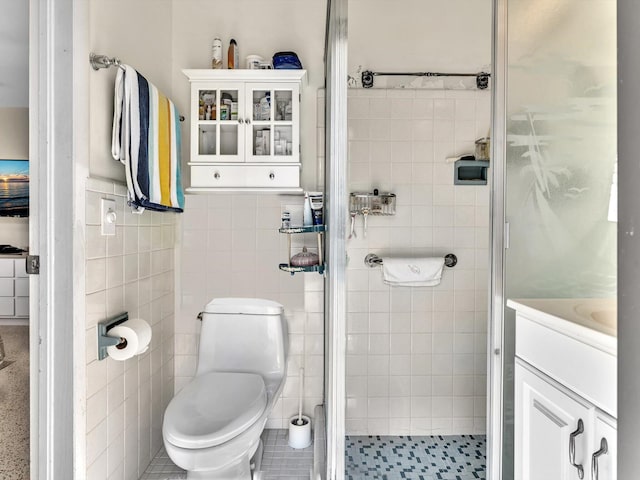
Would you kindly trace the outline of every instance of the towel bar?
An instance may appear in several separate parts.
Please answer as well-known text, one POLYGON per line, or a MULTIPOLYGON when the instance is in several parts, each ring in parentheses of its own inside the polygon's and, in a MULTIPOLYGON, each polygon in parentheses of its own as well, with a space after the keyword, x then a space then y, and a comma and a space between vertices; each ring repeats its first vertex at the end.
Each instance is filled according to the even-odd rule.
MULTIPOLYGON (((96 71, 100 69, 106 69, 112 66, 115 66, 123 70, 124 70, 124 66, 121 62, 117 57, 109 57, 105 55, 90 53, 89 60, 92 67, 96 71)), ((186 118, 180 114, 179 119, 182 123, 186 118)))
MULTIPOLYGON (((372 253, 369 253, 364 260, 365 265, 371 268, 378 266, 382 266, 383 262, 383 259, 377 255, 372 253)), ((450 253, 444 256, 445 262, 445 266, 452 268, 457 264, 457 258, 455 254, 450 253)))

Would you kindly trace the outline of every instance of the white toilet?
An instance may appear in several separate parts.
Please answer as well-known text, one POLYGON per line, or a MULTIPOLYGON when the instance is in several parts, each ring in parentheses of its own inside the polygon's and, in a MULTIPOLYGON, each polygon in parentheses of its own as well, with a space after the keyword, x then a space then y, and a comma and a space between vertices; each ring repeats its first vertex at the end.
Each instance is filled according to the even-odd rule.
MULTIPOLYGON (((220 298, 210 302, 203 313, 196 376, 170 402, 165 413, 163 425, 163 439, 168 454, 174 463, 188 472, 187 479, 203 479, 248 480, 252 478, 250 461, 260 446, 260 437, 268 417, 282 390, 286 376, 287 343, 288 333, 282 305, 269 300, 240 298, 220 298)), ((261 457, 261 448, 256 457, 261 457)))

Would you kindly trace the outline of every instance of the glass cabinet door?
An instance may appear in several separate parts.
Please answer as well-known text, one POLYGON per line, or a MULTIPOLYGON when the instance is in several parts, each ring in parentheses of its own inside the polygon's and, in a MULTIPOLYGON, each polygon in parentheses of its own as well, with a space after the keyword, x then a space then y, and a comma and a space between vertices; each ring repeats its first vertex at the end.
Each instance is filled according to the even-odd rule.
POLYGON ((208 156, 217 154, 217 127, 215 121, 217 117, 217 106, 218 92, 215 90, 203 90, 198 90, 197 98, 198 104, 198 145, 197 152, 198 156, 208 156))
POLYGON ((233 162, 242 161, 242 150, 244 146, 242 124, 239 118, 239 113, 242 108, 242 90, 236 86, 224 86, 213 85, 194 89, 192 111, 197 113, 197 119, 192 120, 197 122, 197 127, 192 130, 197 133, 194 139, 192 136, 192 151, 198 153, 191 158, 197 162, 233 162))
POLYGON ((299 89, 297 85, 268 84, 248 84, 246 90, 246 99, 252 103, 248 107, 248 115, 251 119, 249 133, 247 140, 248 161, 277 163, 286 162, 299 162, 299 129, 298 125, 299 109, 299 89))
POLYGON ((220 137, 220 153, 221 161, 241 161, 239 154, 239 146, 241 143, 241 134, 238 114, 240 97, 238 88, 229 88, 227 89, 220 89, 219 115, 220 137))

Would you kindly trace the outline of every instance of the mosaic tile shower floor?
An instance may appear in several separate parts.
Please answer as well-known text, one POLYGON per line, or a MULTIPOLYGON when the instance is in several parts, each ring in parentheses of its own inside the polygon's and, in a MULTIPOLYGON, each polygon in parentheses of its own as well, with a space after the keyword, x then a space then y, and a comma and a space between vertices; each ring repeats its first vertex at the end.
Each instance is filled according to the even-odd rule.
POLYGON ((459 435, 454 436, 346 436, 346 480, 358 480, 366 478, 373 478, 383 480, 409 479, 414 480, 473 480, 486 478, 486 435, 459 435))

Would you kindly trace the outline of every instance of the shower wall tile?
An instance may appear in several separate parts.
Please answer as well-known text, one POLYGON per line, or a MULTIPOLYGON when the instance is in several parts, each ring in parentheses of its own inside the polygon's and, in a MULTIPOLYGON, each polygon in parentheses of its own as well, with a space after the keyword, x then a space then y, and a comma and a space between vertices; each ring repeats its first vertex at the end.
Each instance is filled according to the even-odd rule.
MULTIPOLYGON (((86 313, 86 383, 87 478, 138 479, 162 443, 161 424, 165 408, 173 394, 174 378, 174 243, 175 215, 147 211, 141 215, 132 214, 126 206, 126 189, 121 185, 89 178, 86 189, 86 313), (140 317, 148 321, 152 327, 152 339, 148 352, 124 362, 117 362, 110 358, 98 362, 96 343, 96 323, 127 310, 130 318, 140 317), (102 198, 115 199, 117 212, 116 235, 112 237, 100 236, 100 202, 102 198)), ((181 338, 181 345, 188 344, 191 338, 181 338)))
POLYGON ((466 91, 351 89, 349 93, 349 191, 389 190, 397 194, 397 211, 394 217, 368 217, 368 233, 364 237, 362 216, 357 217, 357 238, 348 239, 347 358, 347 433, 356 435, 459 434, 483 433, 485 429, 486 384, 486 336, 488 277, 489 191, 487 187, 453 186, 454 165, 445 161, 447 157, 474 153, 474 139, 488 135, 490 120, 490 92, 466 91), (458 266, 445 270, 441 284, 432 288, 391 288, 383 283, 380 270, 367 268, 362 260, 370 251, 379 255, 443 255, 450 252, 458 255, 458 266))

